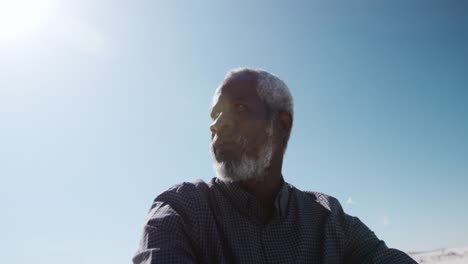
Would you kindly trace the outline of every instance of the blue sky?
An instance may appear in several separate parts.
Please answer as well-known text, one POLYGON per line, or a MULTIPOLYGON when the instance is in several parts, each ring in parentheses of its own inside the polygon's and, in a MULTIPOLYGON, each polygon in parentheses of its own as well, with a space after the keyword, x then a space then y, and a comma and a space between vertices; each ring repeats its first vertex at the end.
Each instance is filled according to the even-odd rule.
POLYGON ((423 250, 443 247, 468 245, 468 176, 468 48, 468 5, 462 1, 282 1, 90 1, 57 1, 43 21, 28 32, 18 29, 0 41, 0 220, 0 258, 6 263, 127 263, 136 250, 145 214, 155 196, 178 182, 200 178, 209 180, 213 175, 209 150, 209 106, 214 90, 229 69, 241 66, 260 67, 277 74, 290 86, 295 102, 295 120, 283 171, 286 180, 302 190, 321 191, 339 198, 346 212, 357 216, 391 246, 406 250, 423 250))

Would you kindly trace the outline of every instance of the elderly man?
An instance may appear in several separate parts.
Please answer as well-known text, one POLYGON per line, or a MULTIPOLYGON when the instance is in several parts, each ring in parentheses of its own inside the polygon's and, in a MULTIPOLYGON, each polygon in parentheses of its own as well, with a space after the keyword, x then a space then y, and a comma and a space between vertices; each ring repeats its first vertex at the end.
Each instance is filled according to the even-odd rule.
POLYGON ((345 214, 337 199, 318 192, 304 192, 285 182, 282 173, 282 164, 293 122, 293 101, 289 89, 283 81, 266 71, 254 69, 239 69, 230 71, 214 95, 211 116, 211 146, 216 177, 207 183, 200 180, 190 183, 178 184, 157 196, 147 216, 139 249, 133 259, 135 263, 306 263, 417 263, 401 251, 389 248, 358 218, 345 214))

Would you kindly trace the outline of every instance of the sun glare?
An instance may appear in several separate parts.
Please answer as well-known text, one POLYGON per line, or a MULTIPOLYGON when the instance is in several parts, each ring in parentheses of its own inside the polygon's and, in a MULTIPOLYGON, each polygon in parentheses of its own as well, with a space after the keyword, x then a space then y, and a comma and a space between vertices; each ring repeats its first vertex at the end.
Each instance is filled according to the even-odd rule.
POLYGON ((55 7, 56 1, 54 0, 0 0, 0 40, 14 40, 27 35, 44 25, 55 7))

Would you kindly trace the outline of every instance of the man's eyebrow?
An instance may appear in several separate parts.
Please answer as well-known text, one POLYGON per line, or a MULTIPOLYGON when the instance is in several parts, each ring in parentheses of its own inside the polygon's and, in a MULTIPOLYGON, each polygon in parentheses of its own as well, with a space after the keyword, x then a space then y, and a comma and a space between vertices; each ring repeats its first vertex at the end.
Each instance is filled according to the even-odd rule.
POLYGON ((247 96, 240 95, 240 96, 235 97, 231 100, 234 101, 244 101, 242 102, 251 101, 249 100, 252 99, 247 96))
POLYGON ((212 110, 210 112, 210 116, 213 117, 214 117, 214 115, 217 111, 219 107, 216 105, 215 104, 212 108, 212 110))
MULTIPOLYGON (((228 102, 224 102, 225 105, 227 103, 232 105, 233 104, 237 102, 241 102, 247 104, 248 106, 248 103, 250 100, 248 96, 246 96, 240 95, 228 100, 228 102)), ((221 107, 219 102, 212 107, 211 113, 210 111, 210 116, 213 117, 213 116, 219 109, 221 107)))
POLYGON ((230 103, 241 102, 252 102, 253 98, 247 95, 239 95, 235 97, 230 100, 230 103))

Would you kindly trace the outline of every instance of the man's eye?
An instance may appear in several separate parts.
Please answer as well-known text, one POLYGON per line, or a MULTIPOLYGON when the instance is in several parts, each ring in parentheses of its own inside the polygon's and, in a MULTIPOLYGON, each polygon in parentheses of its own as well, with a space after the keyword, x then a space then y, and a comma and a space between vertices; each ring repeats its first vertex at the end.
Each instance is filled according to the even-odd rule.
POLYGON ((237 109, 237 110, 242 111, 243 111, 247 110, 247 106, 243 104, 238 104, 236 105, 237 109))
POLYGON ((215 112, 213 113, 212 113, 211 117, 212 119, 216 119, 219 115, 219 112, 215 112))

